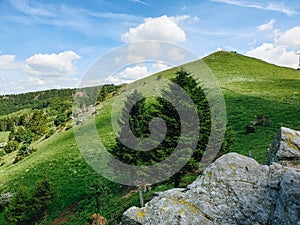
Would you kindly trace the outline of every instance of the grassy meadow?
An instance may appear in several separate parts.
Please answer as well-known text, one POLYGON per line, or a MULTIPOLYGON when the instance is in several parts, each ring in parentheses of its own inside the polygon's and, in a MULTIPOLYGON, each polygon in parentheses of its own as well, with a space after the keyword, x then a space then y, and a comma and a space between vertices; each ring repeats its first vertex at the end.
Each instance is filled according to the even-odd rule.
MULTIPOLYGON (((259 60, 243 56, 233 52, 227 52, 221 51, 206 57, 203 60, 215 76, 224 95, 226 105, 228 124, 235 130, 235 141, 230 151, 246 155, 250 149, 254 158, 263 164, 266 152, 270 143, 273 139, 282 125, 294 129, 300 130, 300 71, 292 69, 275 66, 259 60), (268 124, 261 126, 257 126, 254 133, 245 132, 245 126, 255 120, 258 116, 268 117, 268 124)), ((90 184, 97 179, 105 183, 110 190, 110 194, 102 197, 102 205, 100 213, 108 219, 111 225, 118 221, 124 210, 133 205, 139 205, 138 194, 133 190, 124 188, 103 178, 94 171, 83 158, 78 149, 73 130, 70 129, 64 132, 56 133, 49 138, 35 144, 37 151, 16 164, 12 164, 13 152, 0 158, 6 163, 0 167, 0 191, 13 192, 18 188, 26 188, 30 190, 39 179, 49 178, 58 194, 55 200, 48 208, 48 212, 40 224, 63 224, 82 225, 94 213, 99 212, 95 207, 95 200, 90 189, 90 184)), ((115 137, 110 123, 111 113, 111 102, 115 100, 113 96, 98 106, 97 113, 95 120, 98 133, 102 141, 108 148, 113 146, 115 137)), ((151 76, 167 78, 173 77, 176 69, 171 69, 151 76)), ((159 191, 167 189, 172 185, 166 184, 154 187, 152 191, 159 191)), ((183 186, 195 179, 196 175, 191 175, 184 178, 183 186)), ((7 140, 9 132, 0 132, 0 142, 7 140)), ((147 84, 149 77, 137 82, 136 85, 145 84, 150 90, 152 86, 147 84)), ((196 67, 198 62, 194 61, 186 65, 186 69, 196 67)), ((1 213, 0 215, 0 224, 5 224, 1 213)), ((150 199, 151 193, 147 193, 146 199, 150 199)), ((94 121, 86 121, 85 125, 94 121)))

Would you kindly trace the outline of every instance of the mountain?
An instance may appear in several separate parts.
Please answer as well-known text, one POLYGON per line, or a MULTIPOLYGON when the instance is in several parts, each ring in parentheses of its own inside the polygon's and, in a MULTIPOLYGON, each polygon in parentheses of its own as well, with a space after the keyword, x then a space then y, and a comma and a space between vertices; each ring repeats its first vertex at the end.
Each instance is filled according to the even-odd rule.
MULTIPOLYGON (((138 193, 133 189, 113 183, 99 176, 86 162, 78 150, 72 129, 62 129, 57 131, 48 138, 42 138, 33 143, 33 147, 37 150, 16 164, 12 163, 16 153, 12 152, 1 156, 0 177, 0 188, 1 196, 6 193, 13 193, 20 188, 32 192, 36 183, 45 179, 50 180, 56 193, 54 201, 48 205, 48 210, 40 224, 61 224, 65 222, 69 224, 84 224, 91 215, 97 212, 96 205, 96 198, 101 202, 100 213, 111 223, 118 221, 126 209, 134 205, 138 205, 138 193), (94 192, 93 188, 95 183, 103 183, 110 190, 110 194, 100 195, 94 192)), ((227 113, 228 125, 232 127, 235 133, 235 141, 230 150, 247 156, 250 151, 254 159, 261 163, 265 162, 265 153, 269 143, 275 136, 279 127, 285 126, 300 131, 300 121, 299 117, 300 107, 300 71, 289 68, 280 67, 232 52, 221 51, 212 54, 198 61, 192 62, 184 66, 193 72, 203 62, 208 66, 216 78, 224 95, 227 113)), ((111 104, 117 95, 121 95, 126 86, 112 93, 105 101, 99 103, 96 107, 96 127, 103 143, 109 147, 113 146, 115 136, 110 124, 111 110, 111 104)), ((166 78, 174 77, 177 67, 152 75, 129 86, 133 87, 161 77, 166 78)), ((163 184, 155 186, 152 191, 160 191, 170 188, 170 184, 163 184)), ((184 178, 184 183, 188 183, 195 179, 196 175, 191 175, 184 178)), ((30 103, 23 107, 21 102, 17 109, 31 110, 30 103)), ((4 224, 3 209, 0 215, 0 224, 4 224)), ((3 96, 5 101, 9 102, 10 96, 3 96)), ((149 199, 152 193, 147 193, 145 198, 149 199)), ((88 124, 92 122, 88 120, 83 123, 88 124)), ((0 138, 6 135, 0 133, 0 138)), ((6 111, 9 113, 18 110, 6 111)), ((152 89, 150 84, 147 88, 152 89)), ((58 99, 60 95, 58 90, 58 99)))

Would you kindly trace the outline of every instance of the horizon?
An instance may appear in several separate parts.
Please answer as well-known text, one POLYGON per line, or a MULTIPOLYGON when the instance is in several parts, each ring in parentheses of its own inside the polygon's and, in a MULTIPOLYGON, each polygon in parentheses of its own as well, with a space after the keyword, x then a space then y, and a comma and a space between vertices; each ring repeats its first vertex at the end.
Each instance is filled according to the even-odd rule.
MULTIPOLYGON (((54 1, 47 3, 40 1, 27 1, 5 0, 0 2, 0 24, 1 28, 0 43, 0 95, 17 94, 53 89, 76 88, 84 76, 86 72, 97 59, 117 47, 147 40, 165 41, 189 50, 195 54, 199 59, 219 50, 235 51, 241 54, 259 59, 280 66, 297 68, 299 58, 296 53, 300 51, 300 27, 295 22, 300 20, 300 4, 297 0, 274 2, 266 0, 262 1, 220 0, 193 1, 189 0, 181 1, 169 1, 157 2, 148 0, 106 1, 54 1)), ((148 65, 139 61, 139 64, 131 65, 119 71, 114 83, 128 83, 166 69, 169 65, 162 63, 148 65)), ((100 75, 104 82, 105 75, 100 75)))

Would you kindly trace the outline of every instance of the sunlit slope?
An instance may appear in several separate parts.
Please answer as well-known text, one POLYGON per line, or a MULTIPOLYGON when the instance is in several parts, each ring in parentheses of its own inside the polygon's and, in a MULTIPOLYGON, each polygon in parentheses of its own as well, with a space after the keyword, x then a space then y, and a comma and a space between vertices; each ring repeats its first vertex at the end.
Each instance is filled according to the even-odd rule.
MULTIPOLYGON (((216 78, 223 93, 226 103, 228 121, 228 125, 233 127, 236 133, 236 138, 235 143, 232 147, 232 151, 238 152, 247 155, 250 149, 253 153, 253 157, 263 163, 265 158, 265 154, 271 141, 275 136, 281 126, 286 126, 295 129, 300 129, 300 71, 294 69, 276 66, 257 59, 244 56, 233 52, 221 51, 212 54, 201 60, 189 63, 184 67, 191 71, 197 72, 203 62, 208 66, 212 74, 216 78), (256 126, 256 133, 245 133, 245 126, 255 120, 257 116, 264 116, 269 117, 270 124, 267 126, 256 126)), ((154 76, 170 77, 174 76, 174 68, 155 75, 154 76)))
MULTIPOLYGON (((216 78, 224 95, 227 110, 228 124, 235 130, 236 138, 231 150, 247 155, 249 150, 252 150, 254 158, 263 162, 269 144, 277 133, 280 127, 284 126, 300 130, 300 71, 288 68, 279 67, 262 61, 234 53, 221 51, 208 56, 203 59, 216 78), (260 114, 269 117, 270 124, 266 126, 256 126, 256 133, 246 133, 244 127, 256 119, 260 114)), ((37 144, 38 151, 16 164, 10 166, 6 165, 0 167, 0 190, 12 190, 23 185, 29 187, 37 181, 45 177, 50 178, 59 194, 56 200, 51 206, 49 217, 44 224, 48 224, 60 215, 61 211, 74 203, 78 203, 87 197, 89 182, 98 176, 85 161, 78 150, 72 129, 51 137, 37 144)), ((96 120, 96 125, 100 138, 108 147, 113 145, 115 136, 110 125, 110 102, 114 101, 114 96, 100 106, 98 110, 96 120)), ((175 77, 176 68, 152 75, 155 79, 146 78, 131 85, 141 86, 151 90, 155 84, 156 79, 175 77)), ((186 65, 186 68, 192 71, 199 67, 199 60, 186 65)), ((110 207, 116 209, 122 204, 115 199, 115 206, 110 207)), ((82 224, 84 220, 74 219, 79 221, 69 224, 82 224)), ((120 187, 116 186, 112 188, 118 193, 120 187)), ((90 212, 86 212, 80 215, 88 216, 90 212)), ((86 205, 90 201, 86 200, 86 205)))
POLYGON ((270 143, 277 133, 281 126, 284 126, 300 130, 300 71, 289 68, 280 67, 252 58, 229 52, 219 52, 204 58, 204 62, 208 65, 219 82, 224 94, 226 102, 228 119, 229 125, 234 127, 236 133, 236 140, 232 150, 243 154, 247 154, 248 150, 252 150, 254 158, 263 163, 266 151, 270 143), (256 126, 256 133, 246 134, 244 127, 250 122, 255 120, 257 116, 263 116, 269 117, 270 125, 266 126, 256 126))

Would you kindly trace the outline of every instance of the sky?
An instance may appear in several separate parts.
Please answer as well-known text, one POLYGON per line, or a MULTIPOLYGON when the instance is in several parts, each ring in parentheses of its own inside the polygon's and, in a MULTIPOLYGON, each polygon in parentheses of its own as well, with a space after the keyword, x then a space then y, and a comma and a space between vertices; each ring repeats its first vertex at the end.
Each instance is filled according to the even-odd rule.
MULTIPOLYGON (((219 50, 235 51, 245 55, 258 58, 277 65, 295 68, 299 65, 297 53, 300 49, 300 0, 284 0, 280 1, 262 0, 166 0, 162 1, 144 0, 52 0, 48 1, 26 0, 0 0, 0 95, 19 93, 57 88, 77 87, 90 67, 100 58, 104 56, 113 49, 143 41, 151 40, 164 41, 188 50, 200 58, 219 50)), ((114 83, 129 82, 169 67, 162 62, 151 65, 144 63, 133 64, 121 69, 113 80, 114 83)), ((177 51, 172 51, 175 56, 177 51)))

